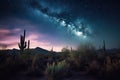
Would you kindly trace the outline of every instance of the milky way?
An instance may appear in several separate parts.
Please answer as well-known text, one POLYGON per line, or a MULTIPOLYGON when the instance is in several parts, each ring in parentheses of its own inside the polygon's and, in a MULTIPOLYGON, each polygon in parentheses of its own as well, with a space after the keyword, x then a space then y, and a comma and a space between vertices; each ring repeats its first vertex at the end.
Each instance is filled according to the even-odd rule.
POLYGON ((67 28, 67 32, 68 30, 71 34, 75 34, 74 35, 79 37, 86 38, 88 36, 92 35, 92 31, 90 30, 88 24, 87 26, 85 22, 84 21, 84 20, 76 18, 78 19, 74 20, 70 20, 70 16, 71 17, 69 13, 64 11, 63 9, 63 11, 59 9, 57 11, 57 9, 53 11, 52 10, 51 8, 47 8, 49 7, 45 3, 41 1, 41 2, 35 1, 33 2, 32 3, 33 8, 38 10, 38 11, 42 12, 45 17, 49 17, 50 18, 61 25, 62 26, 67 28), (42 6, 42 2, 44 4, 44 6, 42 6))
POLYGON ((31 48, 40 47, 50 50, 53 46, 56 51, 60 51, 63 47, 70 46, 74 47, 74 48, 81 44, 86 43, 91 43, 97 48, 101 47, 102 45, 102 41, 105 40, 107 48, 118 48, 120 45, 120 36, 119 38, 120 30, 120 6, 118 1, 114 0, 0 0, 0 49, 2 47, 1 46, 11 48, 18 48, 19 37, 23 32, 24 29, 26 29, 26 40, 30 39, 31 41, 31 48))

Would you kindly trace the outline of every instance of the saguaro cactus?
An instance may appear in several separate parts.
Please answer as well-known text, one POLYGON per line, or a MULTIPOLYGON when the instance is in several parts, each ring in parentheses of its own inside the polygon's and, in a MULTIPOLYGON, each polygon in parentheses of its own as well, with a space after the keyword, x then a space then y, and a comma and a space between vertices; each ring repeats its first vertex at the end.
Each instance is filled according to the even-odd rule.
POLYGON ((105 40, 103 40, 103 55, 106 56, 107 56, 106 44, 105 40))
POLYGON ((28 50, 30 47, 30 40, 28 40, 28 50))
POLYGON ((27 43, 25 41, 25 35, 26 31, 24 29, 24 35, 21 35, 20 38, 20 43, 18 43, 18 45, 20 49, 21 52, 23 52, 27 45, 27 43))
POLYGON ((106 47, 105 40, 103 40, 103 51, 106 52, 106 47))

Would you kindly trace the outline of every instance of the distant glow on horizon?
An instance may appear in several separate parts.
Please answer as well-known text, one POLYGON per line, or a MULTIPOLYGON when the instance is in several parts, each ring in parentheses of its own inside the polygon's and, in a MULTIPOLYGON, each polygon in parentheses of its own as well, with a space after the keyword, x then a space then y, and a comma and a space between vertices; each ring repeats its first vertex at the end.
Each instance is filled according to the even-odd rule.
MULTIPOLYGON (((17 28, 11 30, 7 29, 0 29, 0 35, 1 33, 0 37, 2 37, 2 39, 0 41, 0 47, 1 51, 3 49, 12 49, 16 48, 14 49, 19 49, 18 44, 20 41, 20 39, 19 34, 23 33, 22 32, 21 29, 17 28), (10 34, 17 34, 15 33, 20 33, 16 35, 7 35, 10 34)), ((61 49, 66 45, 60 45, 58 46, 57 44, 57 47, 55 43, 51 44, 52 43, 44 40, 42 39, 46 37, 45 35, 32 31, 34 32, 27 32, 25 41, 31 40, 30 41, 30 48, 34 48, 39 47, 50 51, 52 48, 53 47, 54 47, 54 51, 58 51, 57 52, 61 51, 61 49)))
MULTIPOLYGON (((30 43, 30 48, 34 48, 38 47, 48 50, 49 52, 52 48, 53 46, 53 50, 58 52, 62 50, 61 49, 65 46, 60 45, 62 46, 54 46, 56 45, 52 46, 53 45, 48 43, 42 42, 38 41, 40 42, 36 41, 32 41, 32 39, 30 43)), ((5 49, 19 49, 18 45, 19 41, 17 42, 16 43, 6 47, 5 49)), ((1 46, 0 49, 3 49, 1 46)), ((8 44, 7 42, 6 44, 8 44)), ((26 39, 26 41, 27 41, 27 40, 26 39)))
MULTIPOLYGON (((30 47, 31 49, 34 48, 38 47, 48 50, 49 52, 52 48, 53 47, 53 51, 60 52, 63 47, 63 46, 43 46, 41 45, 37 46, 32 43, 31 43, 30 47)), ((16 44, 11 46, 10 46, 5 49, 19 49, 18 45, 16 44)), ((1 46, 0 49, 2 49, 1 46)))

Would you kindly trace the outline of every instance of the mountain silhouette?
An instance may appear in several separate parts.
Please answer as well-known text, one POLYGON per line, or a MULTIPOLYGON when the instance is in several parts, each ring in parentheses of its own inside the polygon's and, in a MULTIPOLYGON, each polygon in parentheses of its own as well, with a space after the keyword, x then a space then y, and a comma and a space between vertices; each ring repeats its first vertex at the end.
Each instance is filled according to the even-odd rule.
POLYGON ((50 52, 50 51, 47 50, 39 47, 34 48, 36 49, 32 49, 30 50, 34 53, 41 53, 46 54, 50 52))
MULTIPOLYGON (((42 54, 46 54, 51 52, 47 50, 39 47, 35 47, 37 48, 29 49, 30 50, 26 49, 24 52, 24 53, 31 52, 29 53, 36 54, 40 54, 38 53, 42 54)), ((13 48, 15 49, 2 50, 0 50, 0 52, 8 54, 15 54, 20 53, 20 50, 13 48)))

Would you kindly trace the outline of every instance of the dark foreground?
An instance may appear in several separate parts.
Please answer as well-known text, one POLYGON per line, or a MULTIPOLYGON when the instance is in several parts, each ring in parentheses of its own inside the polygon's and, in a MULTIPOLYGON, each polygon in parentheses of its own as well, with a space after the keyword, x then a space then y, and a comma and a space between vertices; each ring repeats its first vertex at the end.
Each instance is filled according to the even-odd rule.
POLYGON ((58 53, 51 51, 45 54, 31 50, 26 50, 22 53, 21 53, 18 51, 13 51, 13 53, 9 53, 9 51, 3 50, 0 51, 0 80, 120 80, 120 52, 119 50, 111 53, 106 51, 107 52, 100 50, 102 51, 96 51, 95 49, 88 47, 90 48, 81 48, 77 50, 70 50, 65 48, 61 51, 63 52, 58 53))
MULTIPOLYGON (((46 76, 38 77, 32 77, 25 75, 28 73, 26 72, 20 72, 16 74, 12 77, 8 79, 11 80, 48 80, 44 77, 46 76)), ((76 73, 75 73, 69 77, 67 77, 61 80, 102 80, 97 78, 96 78, 92 76, 84 75, 80 75, 82 74, 78 72, 76 73)))

